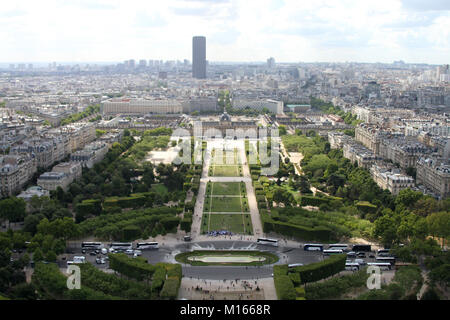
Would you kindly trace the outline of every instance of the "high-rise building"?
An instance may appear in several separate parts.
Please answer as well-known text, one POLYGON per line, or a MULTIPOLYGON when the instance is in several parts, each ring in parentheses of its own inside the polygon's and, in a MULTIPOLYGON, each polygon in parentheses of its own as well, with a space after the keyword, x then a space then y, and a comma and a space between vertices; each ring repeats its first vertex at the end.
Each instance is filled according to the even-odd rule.
POLYGON ((267 67, 270 68, 274 68, 275 66, 275 59, 273 57, 269 57, 271 58, 267 59, 267 67))
POLYGON ((203 36, 193 36, 193 48, 192 65, 192 69, 193 77, 199 79, 206 79, 206 38, 203 36))

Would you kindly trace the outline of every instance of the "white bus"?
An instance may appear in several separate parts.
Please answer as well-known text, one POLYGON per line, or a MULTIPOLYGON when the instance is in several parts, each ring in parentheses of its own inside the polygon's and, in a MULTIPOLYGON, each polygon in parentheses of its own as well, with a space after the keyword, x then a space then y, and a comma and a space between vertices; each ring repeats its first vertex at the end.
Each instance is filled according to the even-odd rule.
POLYGON ((376 256, 376 261, 379 262, 388 262, 392 264, 395 264, 396 258, 394 257, 388 257, 382 256, 378 256, 377 258, 376 256))
POLYGON ((341 249, 326 249, 328 250, 323 250, 323 254, 326 255, 341 254, 343 253, 343 250, 341 249))
POLYGON ((377 252, 377 256, 384 257, 385 257, 389 256, 390 252, 390 250, 388 249, 379 249, 377 252))
POLYGON ((116 242, 118 243, 111 243, 109 247, 115 250, 125 250, 132 249, 132 243, 122 243, 116 242))
POLYGON ((102 243, 100 242, 82 242, 81 247, 82 249, 87 250, 98 250, 103 248, 104 247, 102 243))
POLYGON ((305 244, 303 247, 305 251, 323 251, 323 244, 305 244))
POLYGON ((348 249, 348 245, 346 244, 330 244, 328 248, 329 249, 340 249, 344 251, 346 251, 348 249))
POLYGON ((278 240, 274 239, 262 238, 258 238, 257 241, 258 244, 270 245, 275 246, 277 247, 278 245, 278 240))
POLYGON ((301 263, 295 263, 293 264, 289 264, 288 267, 289 268, 297 267, 302 266, 304 265, 301 263))
POLYGON ((366 266, 377 266, 381 268, 379 269, 386 270, 391 270, 392 267, 391 263, 387 262, 370 262, 366 264, 368 265, 366 266))
POLYGON ((345 270, 352 271, 358 271, 360 267, 361 266, 357 263, 353 262, 347 262, 345 265, 345 270))
POLYGON ((158 242, 141 242, 136 244, 136 249, 141 250, 154 249, 158 249, 158 242))

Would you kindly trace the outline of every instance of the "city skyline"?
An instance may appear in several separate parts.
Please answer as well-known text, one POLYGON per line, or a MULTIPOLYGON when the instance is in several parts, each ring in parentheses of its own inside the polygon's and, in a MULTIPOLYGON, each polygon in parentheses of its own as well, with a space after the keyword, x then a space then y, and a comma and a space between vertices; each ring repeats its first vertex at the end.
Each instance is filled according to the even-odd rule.
POLYGON ((76 2, 70 1, 62 4, 50 0, 38 3, 23 1, 4 4, 0 10, 3 27, 0 35, 3 49, 0 55, 1 63, 68 61, 83 63, 89 61, 123 61, 132 56, 148 59, 182 60, 191 56, 191 38, 200 33, 208 38, 208 60, 228 62, 263 61, 272 56, 279 62, 376 62, 389 63, 396 60, 402 60, 411 63, 446 64, 450 55, 450 3, 440 0, 427 1, 426 6, 415 0, 366 2, 344 1, 337 3, 329 1, 318 1, 313 4, 294 1, 261 1, 248 3, 236 0, 204 1, 196 0, 172 1, 162 4, 141 2, 121 3, 117 1, 76 2))

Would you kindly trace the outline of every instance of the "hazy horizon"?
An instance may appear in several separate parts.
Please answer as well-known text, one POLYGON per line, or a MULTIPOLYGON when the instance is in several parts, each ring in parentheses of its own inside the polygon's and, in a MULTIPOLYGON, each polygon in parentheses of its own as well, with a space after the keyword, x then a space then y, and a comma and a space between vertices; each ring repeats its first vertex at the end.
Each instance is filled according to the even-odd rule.
POLYGON ((205 35, 207 43, 206 55, 208 61, 235 63, 264 62, 270 57, 281 63, 343 63, 347 62, 368 63, 389 63, 400 60, 413 64, 448 64, 450 59, 450 1, 442 0, 387 0, 367 1, 345 0, 340 1, 320 0, 313 2, 290 0, 269 0, 253 1, 231 0, 170 0, 163 3, 150 1, 87 0, 69 1, 44 0, 40 1, 19 0, 3 3, 0 9, 0 39, 2 46, 0 53, 0 63, 39 63, 62 62, 81 63, 122 62, 129 59, 162 60, 192 60, 192 36, 205 35))

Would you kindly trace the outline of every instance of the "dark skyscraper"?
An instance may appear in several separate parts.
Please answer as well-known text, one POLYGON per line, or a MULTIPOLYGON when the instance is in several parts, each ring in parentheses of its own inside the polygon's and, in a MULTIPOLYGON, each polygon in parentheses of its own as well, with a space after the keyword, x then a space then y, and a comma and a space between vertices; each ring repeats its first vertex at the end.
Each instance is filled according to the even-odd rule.
POLYGON ((206 79, 206 38, 203 36, 194 36, 193 39, 193 46, 192 67, 193 77, 199 79, 206 79))

